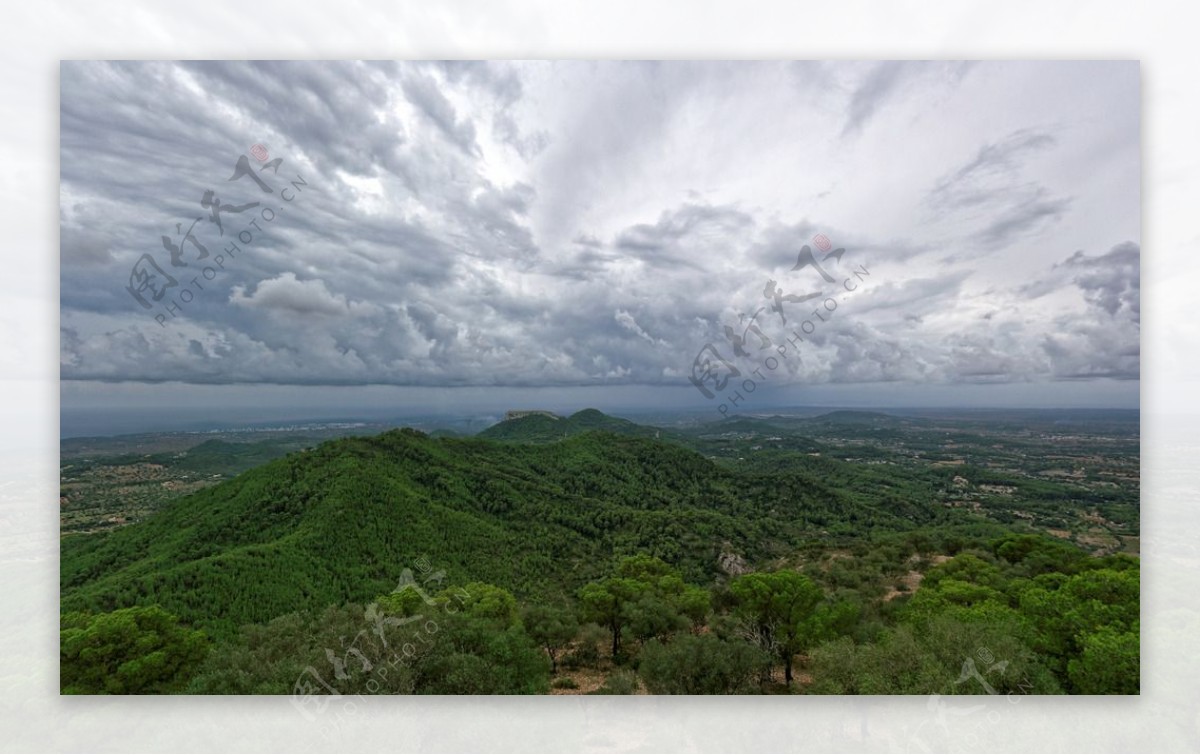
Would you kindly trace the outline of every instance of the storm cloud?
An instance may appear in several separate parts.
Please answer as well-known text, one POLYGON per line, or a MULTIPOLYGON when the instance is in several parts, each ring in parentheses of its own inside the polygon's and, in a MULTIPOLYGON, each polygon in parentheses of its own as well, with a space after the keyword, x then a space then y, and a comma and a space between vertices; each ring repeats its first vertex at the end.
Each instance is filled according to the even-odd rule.
POLYGON ((816 301, 808 294, 844 297, 834 317, 810 337, 804 359, 778 373, 796 384, 906 382, 920 384, 1132 380, 1139 378, 1139 188, 1124 179, 1139 170, 1137 65, 1101 63, 1001 63, 197 62, 63 62, 61 80, 61 367, 63 380, 242 384, 448 386, 689 386, 687 376, 705 343, 731 354, 727 332, 745 333, 753 317, 776 348, 816 301), (862 265, 871 273, 851 296, 837 286, 862 265), (805 244, 820 265, 793 269, 805 244), (818 233, 845 254, 823 260, 818 233))

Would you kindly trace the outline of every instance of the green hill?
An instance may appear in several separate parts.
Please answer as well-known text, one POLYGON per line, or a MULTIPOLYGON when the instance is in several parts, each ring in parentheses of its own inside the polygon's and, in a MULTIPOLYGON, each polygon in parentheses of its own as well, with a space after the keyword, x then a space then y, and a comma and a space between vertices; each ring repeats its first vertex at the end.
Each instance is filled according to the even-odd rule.
POLYGON ((160 463, 171 464, 178 468, 207 473, 237 474, 283 456, 287 453, 317 443, 310 438, 297 437, 248 443, 244 442, 237 443, 216 439, 206 441, 180 454, 161 454, 151 459, 160 463))
POLYGON ((874 430, 891 431, 917 431, 926 430, 934 426, 934 422, 926 417, 890 414, 879 412, 855 410, 838 410, 803 420, 799 427, 807 427, 811 429, 862 431, 874 430))
MULTIPOLYGON (((220 637, 249 622, 262 622, 289 612, 372 598, 393 588, 402 572, 422 557, 456 584, 482 579, 528 597, 561 597, 604 572, 615 556, 646 552, 679 567, 690 580, 708 581, 717 573, 717 559, 725 543, 752 563, 787 553, 806 540, 907 528, 948 515, 932 503, 900 502, 885 491, 833 490, 820 476, 825 470, 799 467, 767 476, 730 470, 674 443, 587 430, 554 444, 524 444, 430 437, 413 430, 396 430, 371 438, 344 438, 273 461, 219 485, 173 501, 147 520, 107 533, 62 539, 61 586, 63 610, 108 610, 155 603, 220 637)), ((613 420, 587 411, 563 421, 577 426, 613 420)))
POLYGON ((587 432, 600 430, 617 434, 639 437, 655 437, 662 433, 656 428, 642 426, 627 420, 607 415, 595 409, 584 409, 568 417, 554 417, 538 414, 533 414, 500 422, 478 433, 476 437, 489 440, 529 443, 552 443, 587 432))

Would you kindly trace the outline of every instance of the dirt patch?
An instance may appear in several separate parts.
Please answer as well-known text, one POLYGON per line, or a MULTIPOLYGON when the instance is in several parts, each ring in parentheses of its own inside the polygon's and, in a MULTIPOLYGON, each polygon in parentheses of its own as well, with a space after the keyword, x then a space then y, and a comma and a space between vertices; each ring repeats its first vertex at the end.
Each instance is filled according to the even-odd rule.
POLYGON ((899 580, 904 585, 905 589, 901 590, 893 586, 888 591, 883 598, 883 602, 888 602, 902 595, 911 595, 916 591, 924 576, 921 572, 912 570, 899 580))
MULTIPOLYGON (((561 669, 555 679, 569 678, 576 683, 576 689, 563 689, 551 687, 550 695, 584 695, 592 693, 601 688, 609 676, 618 671, 614 670, 608 672, 594 668, 582 668, 571 670, 561 669)), ((633 694, 638 695, 646 695, 650 694, 641 679, 635 676, 636 684, 633 694)))
POLYGON ((584 695, 599 689, 603 684, 607 675, 601 670, 590 668, 583 668, 571 670, 561 669, 555 679, 570 678, 578 687, 574 689, 551 687, 550 695, 584 695))
POLYGON ((1133 555, 1140 555, 1140 537, 1136 536, 1119 536, 1119 539, 1122 543, 1122 552, 1123 552, 1133 555))
POLYGON ((1013 486, 984 484, 978 486, 979 490, 985 492, 1003 496, 1010 496, 1016 492, 1017 488, 1013 486))
MULTIPOLYGON (((906 589, 902 590, 895 586, 890 587, 882 598, 882 602, 889 602, 902 595, 910 595, 915 593, 924 577, 924 573, 915 569, 911 569, 899 580, 906 589)), ((951 560, 950 556, 943 554, 936 554, 929 557, 930 566, 936 566, 951 560)), ((916 565, 921 559, 920 554, 913 554, 908 560, 909 565, 916 565)))
POLYGON ((845 559, 851 559, 855 557, 850 551, 842 550, 834 550, 825 555, 820 565, 822 572, 827 572, 835 561, 845 559))
POLYGON ((1104 556, 1118 551, 1122 546, 1121 540, 1103 529, 1094 528, 1086 533, 1078 536, 1077 543, 1091 551, 1093 556, 1104 556))

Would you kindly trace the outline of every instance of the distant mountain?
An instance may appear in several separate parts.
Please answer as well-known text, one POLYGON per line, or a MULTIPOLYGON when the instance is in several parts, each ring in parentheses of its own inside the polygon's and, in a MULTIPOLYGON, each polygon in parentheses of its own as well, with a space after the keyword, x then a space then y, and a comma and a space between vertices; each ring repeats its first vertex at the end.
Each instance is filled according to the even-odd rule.
POLYGON ((317 444, 313 439, 297 436, 284 439, 274 439, 258 442, 247 442, 233 443, 218 439, 208 440, 180 454, 160 454, 149 459, 184 469, 205 473, 237 474, 283 456, 306 446, 317 444))
MULTIPOLYGON (((791 551, 806 539, 862 534, 875 528, 902 529, 943 516, 946 509, 926 502, 897 500, 889 488, 849 492, 845 482, 827 483, 823 471, 796 465, 773 475, 738 473, 676 444, 600 431, 580 432, 558 443, 501 443, 476 439, 436 439, 407 428, 369 437, 339 439, 274 461, 218 485, 175 500, 145 520, 104 534, 66 536, 61 543, 61 603, 63 610, 107 610, 153 602, 220 637, 247 623, 265 621, 286 613, 349 601, 367 601, 394 588, 402 573, 423 558, 455 584, 484 580, 525 595, 565 595, 605 572, 615 556, 640 552, 660 556, 697 581, 713 578, 723 547, 757 564, 791 551)), ((568 433, 590 423, 627 429, 630 424, 593 411, 563 419, 568 433)))
POLYGON ((595 409, 585 409, 567 417, 555 417, 537 413, 531 413, 517 418, 505 420, 478 433, 476 437, 489 440, 529 443, 549 443, 559 441, 587 432, 600 430, 616 434, 637 437, 660 437, 661 431, 656 428, 642 426, 627 420, 607 415, 595 409))

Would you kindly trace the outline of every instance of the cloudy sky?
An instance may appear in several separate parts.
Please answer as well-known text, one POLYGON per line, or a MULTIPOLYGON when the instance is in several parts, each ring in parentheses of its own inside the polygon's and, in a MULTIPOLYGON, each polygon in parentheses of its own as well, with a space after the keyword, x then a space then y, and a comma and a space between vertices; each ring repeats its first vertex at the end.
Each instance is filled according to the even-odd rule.
POLYGON ((1139 369, 1140 135, 1139 69, 1136 63, 777 62, 255 63, 63 62, 61 70, 61 366, 63 409, 140 402, 259 406, 275 401, 298 405, 481 408, 546 401, 557 406, 716 406, 687 381, 706 343, 748 375, 829 295, 838 306, 767 378, 745 409, 816 403, 1137 406, 1139 369), (746 335, 747 357, 735 357, 724 326, 746 335), (792 270, 807 243, 828 279, 810 266, 792 270), (863 265, 870 273, 851 294, 842 283, 863 265), (827 257, 813 240, 820 233, 845 253, 827 257), (751 316, 772 346, 745 329, 751 316))

